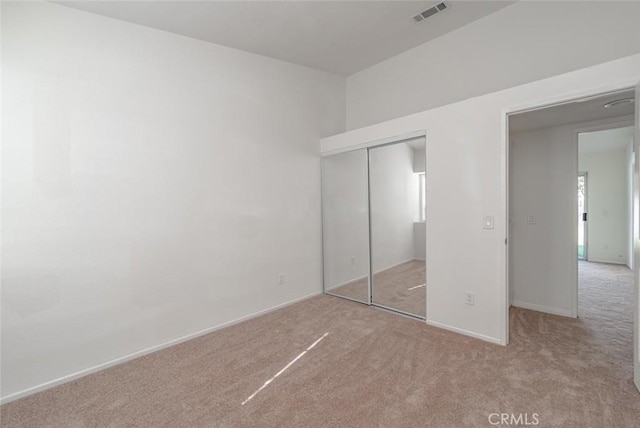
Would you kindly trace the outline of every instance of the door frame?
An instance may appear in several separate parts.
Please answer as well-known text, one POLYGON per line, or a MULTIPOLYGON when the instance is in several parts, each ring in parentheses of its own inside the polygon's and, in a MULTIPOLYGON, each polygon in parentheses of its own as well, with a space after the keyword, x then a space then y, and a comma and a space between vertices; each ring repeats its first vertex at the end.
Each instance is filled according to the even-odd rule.
MULTIPOLYGON (((509 278, 509 254, 510 250, 509 233, 510 226, 509 193, 509 117, 516 114, 538 110, 586 99, 629 90, 636 90, 636 101, 639 97, 638 91, 640 87, 639 81, 635 80, 625 81, 603 85, 597 88, 588 89, 568 95, 553 96, 543 100, 534 101, 503 108, 500 116, 502 133, 501 138, 501 191, 502 211, 504 215, 504 251, 502 258, 503 309, 502 313, 504 332, 504 339, 501 344, 508 345, 510 340, 510 332, 511 282, 509 278)), ((634 258, 633 262, 634 270, 634 280, 636 296, 634 303, 635 309, 634 340, 637 339, 640 322, 639 298, 638 290, 639 274, 636 268, 639 256, 640 243, 635 238, 638 210, 634 209, 634 258)), ((635 112, 635 118, 639 121, 640 109, 636 102, 635 112)), ((638 186, 634 180, 634 199, 638 198, 638 186)), ((577 258, 574 252, 576 279, 576 291, 577 289, 577 258)), ((640 352, 636 349, 639 345, 634 345, 634 355, 640 352)), ((640 368, 636 372, 636 377, 640 380, 640 368)), ((572 305, 575 309, 577 317, 577 298, 576 303, 572 305)), ((638 147, 639 142, 635 141, 634 148, 638 147)), ((573 204, 577 214, 577 202, 573 204)), ((638 363, 639 359, 634 358, 634 363, 638 363)), ((577 157, 576 159, 576 175, 577 173, 577 157)), ((575 230, 577 235, 577 224, 575 230)))
MULTIPOLYGON (((580 171, 579 160, 578 161, 578 178, 583 175, 584 179, 584 197, 585 201, 584 206, 584 211, 587 215, 587 220, 585 221, 583 233, 583 243, 584 241, 583 250, 583 256, 581 260, 578 256, 578 260, 588 261, 588 227, 589 223, 588 216, 588 207, 589 203, 588 188, 588 171, 580 171)), ((579 154, 579 134, 578 136, 578 156, 579 154)), ((579 226, 578 228, 577 235, 579 235, 579 226)), ((577 241, 577 239, 574 240, 577 241)))
MULTIPOLYGON (((572 143, 575 149, 574 155, 577 169, 579 168, 579 136, 581 133, 602 131, 616 129, 626 127, 633 126, 634 122, 631 118, 631 120, 618 120, 590 126, 577 128, 573 130, 573 139, 572 143)), ((571 316, 577 319, 578 315, 579 302, 578 298, 579 290, 579 279, 578 260, 576 256, 574 266, 572 272, 571 292, 572 298, 571 316)), ((573 198, 574 212, 574 218, 577 218, 577 191, 573 198)), ((573 240, 577 243, 578 226, 574 223, 574 229, 573 240)), ((585 242, 588 242, 587 234, 589 227, 589 223, 587 220, 587 226, 585 232, 585 242)), ((632 226, 630 233, 633 239, 634 230, 632 226)), ((585 261, 588 261, 586 249, 585 244, 585 261)), ((588 188, 588 183, 584 186, 588 188)), ((632 191, 635 193, 635 189, 632 191)), ((634 270, 634 275, 636 274, 634 270)))
POLYGON ((633 268, 634 303, 633 340, 633 373, 634 383, 638 391, 640 391, 640 286, 639 282, 640 276, 638 263, 640 259, 640 161, 638 155, 640 151, 640 83, 635 82, 635 101, 633 155, 633 171, 632 175, 633 187, 632 197, 633 201, 632 218, 633 240, 633 259, 631 264, 633 268))
MULTIPOLYGON (((322 164, 322 159, 328 157, 339 154, 364 149, 366 157, 367 179, 367 206, 368 252, 367 256, 368 260, 368 302, 365 302, 347 297, 331 293, 325 286, 325 272, 326 258, 324 252, 324 242, 322 252, 322 292, 337 297, 385 310, 423 322, 428 322, 427 315, 427 308, 428 296, 425 296, 425 318, 396 309, 387 307, 373 303, 372 297, 373 279, 373 270, 371 240, 371 232, 370 179, 369 174, 370 170, 369 155, 369 150, 374 148, 386 146, 417 139, 423 137, 425 144, 425 198, 428 184, 428 174, 426 164, 428 158, 427 153, 428 144, 427 131, 423 129, 407 133, 387 137, 321 153, 320 157, 321 169, 321 208, 323 213, 321 224, 321 236, 324 241, 324 232, 325 227, 324 214, 324 206, 322 178, 323 171, 322 164)), ((426 285, 426 274, 425 276, 425 294, 428 294, 428 288, 426 285)), ((425 233, 425 242, 427 242, 428 229, 425 233)), ((425 245, 427 252, 428 247, 425 245)))

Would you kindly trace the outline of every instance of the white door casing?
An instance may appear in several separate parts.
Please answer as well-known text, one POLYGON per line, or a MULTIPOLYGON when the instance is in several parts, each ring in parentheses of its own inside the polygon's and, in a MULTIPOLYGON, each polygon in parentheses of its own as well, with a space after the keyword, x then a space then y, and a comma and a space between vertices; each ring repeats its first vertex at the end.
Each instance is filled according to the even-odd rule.
POLYGON ((640 267, 638 262, 640 258, 640 172, 639 145, 640 147, 640 83, 635 87, 634 136, 634 141, 633 145, 634 149, 633 184, 633 245, 634 249, 633 254, 634 259, 632 264, 634 273, 634 326, 633 333, 634 337, 633 341, 634 377, 634 382, 639 391, 640 389, 640 297, 639 287, 640 267))

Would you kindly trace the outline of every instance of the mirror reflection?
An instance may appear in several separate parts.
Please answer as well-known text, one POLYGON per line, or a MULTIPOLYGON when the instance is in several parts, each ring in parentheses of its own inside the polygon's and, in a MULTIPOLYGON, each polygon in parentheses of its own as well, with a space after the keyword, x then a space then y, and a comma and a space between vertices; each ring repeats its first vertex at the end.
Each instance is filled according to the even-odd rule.
POLYGON ((426 244, 425 138, 417 139, 369 149, 369 179, 371 231, 372 299, 373 304, 423 318, 426 316, 426 244))
POLYGON ((367 160, 366 148, 335 155, 324 157, 322 167, 323 225, 324 277, 324 288, 325 292, 369 304, 369 247, 367 160))

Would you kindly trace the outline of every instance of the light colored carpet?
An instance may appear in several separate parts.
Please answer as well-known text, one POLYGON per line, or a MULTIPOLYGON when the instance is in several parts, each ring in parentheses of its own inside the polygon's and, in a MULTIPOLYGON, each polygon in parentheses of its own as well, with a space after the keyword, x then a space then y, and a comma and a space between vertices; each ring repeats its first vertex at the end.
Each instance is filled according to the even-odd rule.
POLYGON ((368 279, 366 278, 353 281, 327 291, 335 295, 354 299, 364 303, 368 303, 368 279))
MULTIPOLYGON (((393 309, 397 309, 424 318, 426 313, 426 266, 424 261, 413 260, 374 274, 373 289, 373 302, 393 309)), ((331 290, 330 293, 351 298, 367 303, 368 295, 367 290, 368 284, 366 279, 360 279, 331 290)))
POLYGON ((489 426, 488 417, 493 412, 538 413, 539 426, 586 427, 637 427, 640 420, 640 395, 632 384, 631 289, 629 270, 615 266, 581 265, 586 276, 580 297, 580 319, 576 320, 519 309, 511 310, 512 344, 505 348, 431 327, 419 322, 326 294, 306 301, 0 407, 2 427, 423 427, 489 426), (244 405, 245 400, 306 349, 302 356, 244 405))

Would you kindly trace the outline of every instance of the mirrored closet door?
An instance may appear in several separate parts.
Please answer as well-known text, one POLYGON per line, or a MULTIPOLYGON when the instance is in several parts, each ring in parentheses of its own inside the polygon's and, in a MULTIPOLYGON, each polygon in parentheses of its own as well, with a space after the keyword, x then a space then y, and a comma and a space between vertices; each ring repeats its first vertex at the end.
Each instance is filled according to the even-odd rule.
POLYGON ((370 300, 369 274, 370 270, 369 261, 368 183, 367 149, 363 149, 324 157, 322 164, 323 231, 324 283, 324 292, 368 304, 370 300))
POLYGON ((425 136, 390 144, 361 149, 324 157, 322 164, 324 287, 326 293, 395 311, 422 319, 426 318, 426 200, 425 159, 425 136))
POLYGON ((424 158, 425 154, 424 137, 416 140, 372 148, 369 151, 369 174, 371 249, 372 279, 372 304, 422 318, 426 317, 425 214, 424 158))

